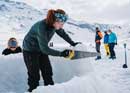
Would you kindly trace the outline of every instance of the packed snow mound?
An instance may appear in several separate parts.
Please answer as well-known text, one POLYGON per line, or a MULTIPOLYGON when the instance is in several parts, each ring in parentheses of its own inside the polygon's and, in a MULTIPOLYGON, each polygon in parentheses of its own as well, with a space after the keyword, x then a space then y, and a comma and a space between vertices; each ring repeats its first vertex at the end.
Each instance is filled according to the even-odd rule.
POLYGON ((0 93, 24 93, 27 87, 27 76, 26 69, 25 65, 23 61, 22 54, 20 53, 21 54, 14 55, 4 56, 0 55, 0 93))
MULTIPOLYGON (((68 64, 67 70, 69 68, 69 71, 72 71, 71 74, 75 73, 74 77, 70 80, 69 81, 58 84, 57 83, 53 86, 49 86, 45 87, 46 86, 40 86, 32 92, 35 93, 44 93, 42 92, 49 93, 58 93, 56 92, 65 93, 101 93, 129 93, 129 87, 128 85, 130 84, 129 79, 130 81, 129 75, 130 77, 130 69, 123 69, 122 67, 124 60, 124 49, 118 46, 118 48, 120 48, 121 49, 117 51, 117 48, 116 50, 117 54, 121 54, 116 56, 119 59, 113 60, 107 60, 109 59, 105 56, 102 56, 103 59, 95 62, 93 59, 93 58, 88 59, 84 59, 76 61, 73 61, 73 66, 75 62, 76 63, 78 64, 75 66, 73 71, 70 69, 68 64), (77 70, 77 73, 74 72, 77 70), (78 66, 79 68, 75 67, 78 66), (88 67, 91 66, 93 67, 88 67), (86 74, 85 72, 86 70, 86 74)), ((64 74, 66 75, 62 77, 67 77, 67 74, 64 74)), ((130 53, 130 51, 128 51, 128 56, 130 53)), ((64 72, 66 72, 66 71, 63 67, 64 72)), ((128 66, 130 66, 130 63, 128 63, 128 66)), ((129 60, 129 55, 128 58, 129 60)), ((61 72, 60 70, 59 73, 61 72)))
POLYGON ((108 82, 103 81, 105 80, 100 80, 99 78, 95 76, 96 75, 92 73, 83 77, 74 77, 73 79, 68 82, 60 84, 55 84, 54 86, 50 86, 46 87, 42 86, 38 87, 37 89, 32 92, 33 93, 118 93, 116 89, 116 88, 113 87, 108 84, 106 84, 108 82), (105 84, 105 88, 104 85, 104 83, 105 84))

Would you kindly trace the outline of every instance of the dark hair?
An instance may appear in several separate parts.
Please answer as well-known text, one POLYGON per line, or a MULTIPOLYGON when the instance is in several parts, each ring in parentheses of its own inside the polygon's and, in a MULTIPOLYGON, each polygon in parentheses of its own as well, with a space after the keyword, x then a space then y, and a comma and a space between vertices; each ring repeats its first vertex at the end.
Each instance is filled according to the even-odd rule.
POLYGON ((107 31, 104 31, 105 34, 107 34, 107 31))
POLYGON ((107 31, 112 32, 112 30, 110 29, 107 31))
POLYGON ((13 37, 8 40, 10 41, 11 40, 15 40, 17 39, 13 37))
POLYGON ((98 26, 97 28, 96 26, 96 30, 99 30, 98 26))
POLYGON ((51 27, 53 26, 54 22, 56 22, 55 12, 56 13, 66 14, 64 10, 60 9, 54 10, 55 9, 50 9, 47 14, 46 20, 46 24, 51 27))

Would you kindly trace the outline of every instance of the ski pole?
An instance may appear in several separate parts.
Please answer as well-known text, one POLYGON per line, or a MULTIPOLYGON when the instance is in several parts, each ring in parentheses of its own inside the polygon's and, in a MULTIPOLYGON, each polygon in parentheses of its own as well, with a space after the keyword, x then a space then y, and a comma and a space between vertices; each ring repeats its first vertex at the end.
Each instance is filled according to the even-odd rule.
POLYGON ((124 63, 123 68, 128 68, 127 63, 127 57, 126 48, 127 44, 125 42, 124 46, 125 52, 125 65, 124 63))

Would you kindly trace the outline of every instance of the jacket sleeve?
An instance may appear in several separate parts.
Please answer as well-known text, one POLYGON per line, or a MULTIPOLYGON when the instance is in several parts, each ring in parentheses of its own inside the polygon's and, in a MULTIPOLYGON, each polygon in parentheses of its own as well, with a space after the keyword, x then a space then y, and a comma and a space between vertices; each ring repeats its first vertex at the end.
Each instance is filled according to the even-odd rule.
POLYGON ((43 53, 49 55, 56 56, 60 56, 61 54, 61 52, 56 50, 54 50, 48 47, 47 35, 44 33, 42 33, 44 32, 39 30, 38 33, 37 38, 39 43, 40 49, 42 52, 43 53))
POLYGON ((106 35, 104 35, 104 43, 106 43, 106 35))
POLYGON ((115 38, 115 43, 117 43, 117 37, 115 33, 114 32, 115 38))
POLYGON ((64 30, 65 29, 59 29, 61 30, 56 30, 56 33, 66 41, 71 45, 75 44, 74 43, 74 41, 72 41, 72 40, 69 36, 64 30))

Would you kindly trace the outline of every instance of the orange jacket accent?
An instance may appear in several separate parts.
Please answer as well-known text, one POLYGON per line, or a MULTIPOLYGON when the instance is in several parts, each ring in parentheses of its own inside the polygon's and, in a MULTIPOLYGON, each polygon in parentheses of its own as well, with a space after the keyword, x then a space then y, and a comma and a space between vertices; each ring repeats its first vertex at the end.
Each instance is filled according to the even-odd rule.
POLYGON ((98 32, 98 34, 102 40, 103 36, 101 32, 98 32))
POLYGON ((100 32, 102 31, 97 31, 96 34, 95 41, 96 43, 100 43, 100 41, 103 37, 102 33, 100 32))

